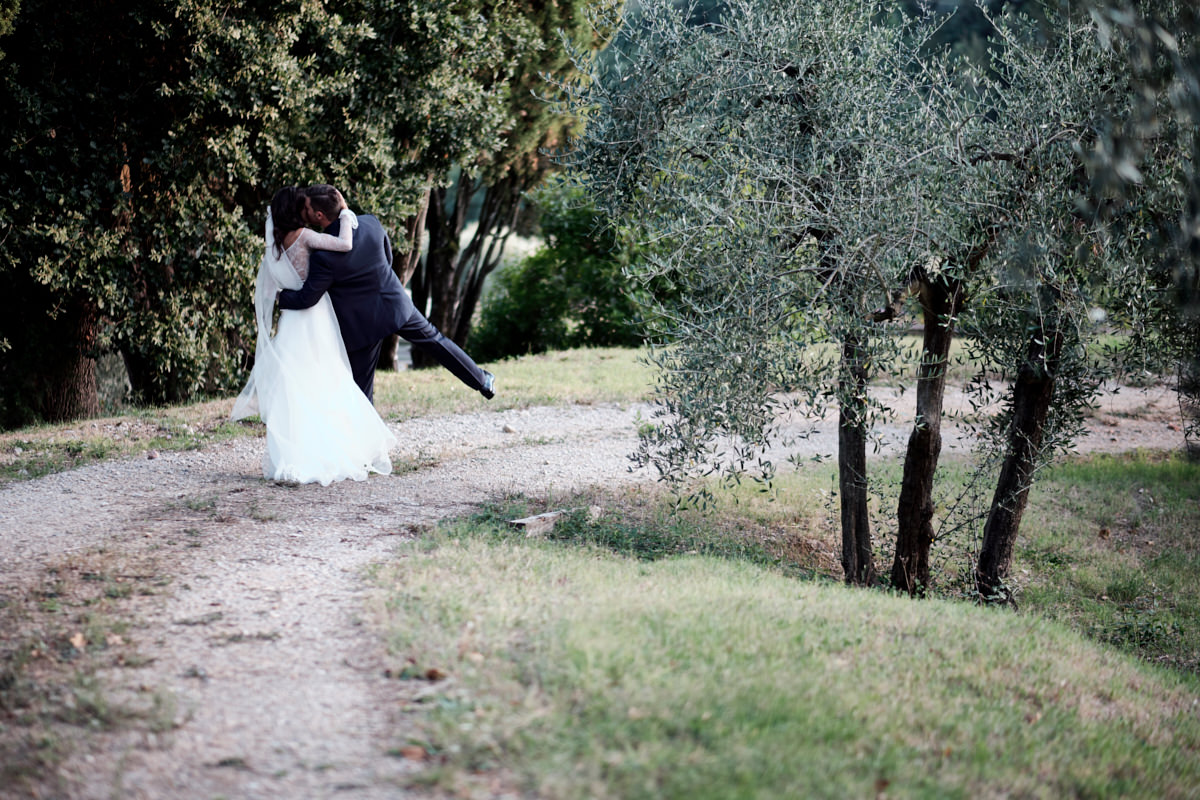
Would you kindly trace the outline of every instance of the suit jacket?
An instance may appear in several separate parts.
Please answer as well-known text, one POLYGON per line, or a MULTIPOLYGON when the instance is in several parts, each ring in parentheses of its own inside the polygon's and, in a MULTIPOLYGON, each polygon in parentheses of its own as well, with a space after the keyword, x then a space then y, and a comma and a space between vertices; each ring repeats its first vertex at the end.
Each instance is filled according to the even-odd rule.
MULTIPOLYGON (((392 250, 388 236, 377 218, 370 215, 359 215, 351 250, 344 253, 316 250, 310 251, 309 274, 304 284, 299 290, 282 290, 278 297, 279 307, 287 309, 304 309, 315 305, 323 294, 328 293, 335 311, 347 351, 355 351, 375 344, 401 328, 410 317, 414 308, 410 299, 392 269, 392 250)), ((338 235, 341 219, 326 229, 327 233, 338 235)))

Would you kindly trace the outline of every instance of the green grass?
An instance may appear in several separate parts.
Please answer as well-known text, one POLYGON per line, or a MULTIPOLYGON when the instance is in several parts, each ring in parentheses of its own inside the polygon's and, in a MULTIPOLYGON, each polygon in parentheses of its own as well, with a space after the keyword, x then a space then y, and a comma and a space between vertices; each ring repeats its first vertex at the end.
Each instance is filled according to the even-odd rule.
POLYGON ((418 780, 464 796, 496 789, 552 798, 589 797, 1188 797, 1200 797, 1200 494, 1200 466, 1162 453, 1076 458, 1047 472, 1033 492, 1013 565, 1021 611, 985 608, 943 597, 921 601, 839 586, 836 525, 820 492, 831 487, 827 466, 782 476, 774 500, 745 486, 713 513, 673 512, 668 498, 652 487, 558 499, 557 507, 601 507, 602 513, 573 512, 544 536, 529 538, 503 521, 548 510, 546 504, 516 498, 416 539, 377 576, 384 590, 386 635, 421 734, 405 744, 432 757, 418 780))
MULTIPOLYGON (((1046 616, 1149 662, 1200 675, 1200 466, 1178 453, 1144 452, 1076 457, 1044 471, 1033 488, 1016 545, 1010 578, 1022 612, 1046 616)), ((811 466, 798 473, 780 472, 772 497, 743 486, 710 523, 725 528, 742 524, 758 540, 783 546, 775 549, 800 575, 809 571, 838 579, 840 544, 833 466, 811 466)), ((983 524, 981 519, 937 543, 932 552, 936 594, 948 598, 973 598, 973 567, 983 524)), ((895 486, 885 498, 872 498, 876 568, 885 575, 892 565, 895 486)), ((941 459, 936 497, 937 521, 942 521, 971 473, 971 464, 958 456, 941 459)), ((898 461, 872 465, 872 487, 878 491, 901 477, 898 461)), ((664 535, 652 520, 638 519, 650 541, 664 535)), ((972 501, 985 508, 991 497, 990 483, 972 501)))
POLYGON ((375 403, 381 414, 388 419, 401 420, 416 417, 535 406, 639 401, 649 398, 652 375, 650 368, 638 361, 642 350, 618 348, 590 348, 520 357, 482 366, 496 374, 496 397, 489 402, 442 369, 377 373, 375 403))
MULTIPOLYGON (((1200 466, 1179 454, 1146 451, 1076 457, 1044 471, 1033 488, 1016 545, 1010 577, 1022 613, 1041 615, 1067 625, 1093 639, 1153 663, 1200 675, 1200 466)), ((779 474, 773 500, 745 486, 734 495, 737 504, 723 503, 718 516, 705 523, 728 531, 741 526, 754 540, 766 543, 799 574, 814 573, 840 580, 840 545, 833 465, 779 474)), ((972 597, 972 572, 982 521, 934 545, 934 593, 947 598, 972 597)), ((873 499, 877 570, 885 574, 891 568, 895 499, 873 499)), ((969 474, 969 462, 950 456, 939 464, 937 512, 940 521, 969 474)), ((899 463, 874 464, 871 476, 875 490, 899 479, 899 463)), ((635 521, 651 541, 667 535, 660 524, 642 515, 635 521)), ((975 502, 986 504, 991 498, 989 484, 975 502)), ((681 522, 696 527, 701 523, 691 519, 681 522)))
POLYGON ((1179 457, 1150 452, 1076 459, 1053 469, 1034 490, 1013 567, 1028 572, 1021 602, 1029 611, 1059 619, 1098 639, 1153 661, 1200 674, 1200 503, 1200 465, 1179 457))
POLYGON ((1044 618, 941 600, 921 601, 790 577, 760 552, 728 546, 737 536, 697 532, 689 546, 709 553, 674 555, 678 547, 643 548, 604 533, 602 522, 589 535, 577 518, 567 526, 586 535, 534 540, 487 519, 442 529, 412 543, 377 577, 387 591, 387 636, 401 674, 416 686, 414 708, 425 734, 413 743, 436 756, 422 779, 457 793, 488 786, 545 797, 695 798, 846 797, 1049 797, 1192 796, 1200 782, 1200 719, 1195 712, 1200 684, 1121 654, 1044 618))
POLYGON ((34 478, 103 461, 154 451, 193 450, 245 434, 250 429, 227 421, 229 403, 222 401, 205 401, 186 406, 129 410, 119 416, 35 426, 0 433, 0 482, 34 478))
MULTIPOLYGON (((666 492, 652 485, 628 487, 618 496, 595 493, 577 495, 559 499, 571 510, 563 514, 552 529, 536 535, 546 541, 592 546, 635 559, 650 561, 681 555, 706 555, 777 568, 792 576, 821 577, 820 560, 812 555, 824 547, 812 537, 820 534, 807 514, 798 515, 783 504, 770 502, 768 497, 746 485, 735 489, 740 501, 713 509, 675 508, 666 492)), ((533 503, 521 495, 486 507, 462 525, 493 527, 503 530, 509 520, 531 516, 548 510, 545 502, 533 503)))

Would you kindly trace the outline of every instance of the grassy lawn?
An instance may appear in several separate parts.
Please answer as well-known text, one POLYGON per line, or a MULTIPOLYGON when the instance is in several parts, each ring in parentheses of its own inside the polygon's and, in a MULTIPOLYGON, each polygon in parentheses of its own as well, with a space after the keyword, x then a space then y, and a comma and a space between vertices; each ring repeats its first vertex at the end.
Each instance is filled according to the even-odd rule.
POLYGON ((1092 637, 1161 664, 1200 675, 1200 465, 1159 453, 1137 453, 1076 459, 1052 469, 1047 480, 1034 488, 1033 508, 1023 529, 1017 566, 1028 571, 1023 597, 1028 610, 1061 620, 1092 637))
POLYGON ((384 419, 397 420, 436 415, 552 405, 622 402, 648 399, 652 375, 650 368, 638 362, 641 350, 621 348, 590 348, 526 356, 483 365, 497 376, 496 397, 489 402, 442 369, 381 373, 377 375, 375 403, 384 419))
POLYGON ((402 744, 430 759, 422 780, 464 795, 502 788, 547 797, 1196 797, 1200 783, 1200 616, 1196 609, 1200 466, 1153 455, 1078 459, 1050 471, 1033 498, 1013 568, 1023 581, 1020 613, 940 598, 921 601, 840 586, 836 535, 820 502, 809 502, 829 478, 814 471, 790 479, 774 504, 751 495, 713 514, 671 514, 669 501, 650 488, 573 498, 566 505, 601 507, 599 517, 574 512, 548 535, 530 539, 504 522, 546 509, 519 497, 411 542, 378 576, 395 674, 411 689, 422 738, 402 744))

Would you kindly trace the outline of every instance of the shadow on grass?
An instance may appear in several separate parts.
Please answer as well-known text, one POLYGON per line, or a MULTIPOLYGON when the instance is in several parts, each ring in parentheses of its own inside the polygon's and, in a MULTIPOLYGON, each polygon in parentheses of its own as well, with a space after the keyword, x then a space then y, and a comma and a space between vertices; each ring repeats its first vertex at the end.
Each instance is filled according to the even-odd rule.
MULTIPOLYGON (((669 500, 657 492, 644 490, 617 494, 578 494, 560 499, 555 507, 563 511, 550 529, 536 535, 544 541, 602 549, 617 555, 643 561, 655 561, 680 556, 707 556, 770 568, 790 577, 806 579, 837 579, 823 547, 779 525, 692 510, 674 510, 669 500)), ((471 530, 501 540, 527 538, 527 534, 511 521, 552 510, 545 504, 517 494, 489 506, 449 529, 471 530)))
MULTIPOLYGON (((1149 662, 1194 675, 1200 674, 1200 528, 1200 465, 1169 454, 1145 452, 1077 458, 1051 469, 1035 487, 1014 559, 1012 577, 1021 598, 1022 612, 1061 622, 1089 637, 1149 662)), ((780 493, 794 501, 774 503, 769 513, 734 507, 711 513, 675 508, 667 492, 648 488, 571 495, 548 502, 515 495, 488 506, 474 516, 448 524, 443 530, 453 537, 476 536, 515 541, 527 536, 509 521, 553 510, 565 510, 553 527, 537 536, 547 542, 600 549, 646 562, 691 555, 712 557, 770 568, 787 577, 841 582, 838 534, 823 504, 802 502, 812 485, 780 493)), ((942 575, 936 597, 961 601, 969 595, 957 590, 953 575, 942 575)), ((970 563, 970 552, 941 554, 947 564, 970 563)))

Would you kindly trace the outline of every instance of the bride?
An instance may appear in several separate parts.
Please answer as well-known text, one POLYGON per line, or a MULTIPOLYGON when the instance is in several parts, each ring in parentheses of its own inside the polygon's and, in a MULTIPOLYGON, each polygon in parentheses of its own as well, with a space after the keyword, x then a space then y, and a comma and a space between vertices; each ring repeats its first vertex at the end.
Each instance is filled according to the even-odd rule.
POLYGON ((294 187, 281 188, 273 197, 266 220, 265 251, 256 282, 255 305, 258 330, 255 362, 249 381, 235 402, 230 419, 241 419, 257 414, 267 425, 267 447, 262 467, 266 478, 299 483, 318 482, 324 486, 348 478, 364 481, 370 472, 391 473, 390 450, 397 441, 354 381, 336 317, 328 295, 306 310, 281 310, 275 336, 271 335, 274 304, 279 289, 300 289, 307 275, 309 254, 314 249, 344 252, 351 250, 356 217, 341 200, 342 227, 337 237, 307 229, 300 215, 305 195, 294 187))

